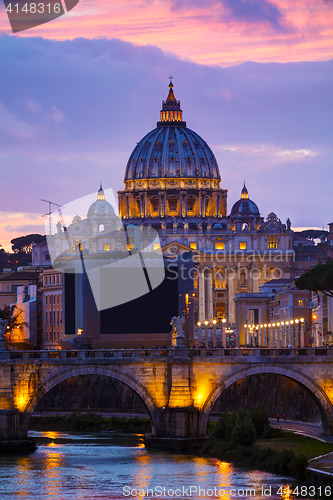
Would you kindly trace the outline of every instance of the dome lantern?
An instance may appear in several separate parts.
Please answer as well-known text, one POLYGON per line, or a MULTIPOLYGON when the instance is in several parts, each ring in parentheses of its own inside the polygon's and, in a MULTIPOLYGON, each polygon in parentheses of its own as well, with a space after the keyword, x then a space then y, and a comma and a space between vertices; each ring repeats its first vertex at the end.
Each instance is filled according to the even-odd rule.
POLYGON ((249 198, 248 191, 245 185, 245 181, 244 184, 244 186, 241 192, 241 199, 247 199, 249 198))
POLYGON ((97 200, 105 200, 105 196, 104 191, 102 187, 102 182, 100 185, 100 188, 97 195, 97 200))
POLYGON ((157 126, 162 126, 173 124, 185 127, 187 123, 182 121, 183 113, 180 106, 180 101, 177 101, 174 94, 173 89, 172 77, 170 75, 169 92, 166 101, 162 101, 162 109, 160 112, 160 122, 157 123, 157 126))

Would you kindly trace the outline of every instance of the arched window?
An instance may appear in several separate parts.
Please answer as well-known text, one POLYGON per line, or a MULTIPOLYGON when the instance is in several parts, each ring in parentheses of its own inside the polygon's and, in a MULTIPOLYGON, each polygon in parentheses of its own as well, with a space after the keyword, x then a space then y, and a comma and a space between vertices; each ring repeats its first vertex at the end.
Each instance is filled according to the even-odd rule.
POLYGON ((169 200, 168 198, 169 210, 172 211, 177 211, 177 207, 178 203, 176 202, 178 202, 177 198, 170 198, 169 200))
POLYGON ((151 201, 151 208, 153 212, 158 212, 159 210, 159 200, 156 198, 152 198, 151 201))
POLYGON ((246 274, 243 270, 243 272, 241 272, 240 277, 240 286, 246 286, 246 274))
POLYGON ((267 269, 267 279, 270 280, 277 279, 281 278, 281 274, 282 274, 280 269, 274 268, 271 268, 267 269))
POLYGON ((215 271, 215 288, 220 289, 225 288, 225 276, 224 269, 222 268, 216 268, 215 271))
POLYGON ((98 231, 99 229, 99 233, 100 232, 104 231, 105 227, 104 224, 99 224, 98 231))

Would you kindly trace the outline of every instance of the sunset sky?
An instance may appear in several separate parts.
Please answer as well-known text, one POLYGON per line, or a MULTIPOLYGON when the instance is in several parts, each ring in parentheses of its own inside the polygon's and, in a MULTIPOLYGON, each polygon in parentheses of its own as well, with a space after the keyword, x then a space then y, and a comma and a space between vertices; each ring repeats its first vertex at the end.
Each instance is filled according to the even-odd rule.
POLYGON ((333 122, 333 0, 82 0, 71 12, 51 22, 14 35, 11 31, 4 5, 0 3, 0 166, 1 176, 0 243, 8 250, 12 238, 31 232, 45 233, 41 214, 48 210, 41 198, 63 204, 98 190, 100 180, 106 188, 121 189, 126 162, 136 143, 157 124, 162 99, 166 99, 170 72, 174 77, 174 93, 181 102, 187 126, 203 137, 213 149, 220 167, 223 188, 228 189, 228 212, 239 197, 244 180, 263 217, 273 210, 283 222, 289 216, 293 227, 324 227, 333 220, 332 202, 333 122))

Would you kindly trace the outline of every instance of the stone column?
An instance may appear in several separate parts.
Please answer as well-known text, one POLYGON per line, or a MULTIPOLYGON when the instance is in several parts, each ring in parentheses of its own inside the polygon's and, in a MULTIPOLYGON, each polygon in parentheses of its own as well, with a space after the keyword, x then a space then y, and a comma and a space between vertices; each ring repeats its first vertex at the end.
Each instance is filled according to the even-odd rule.
POLYGON ((189 193, 185 192, 184 200, 185 204, 185 212, 184 217, 187 217, 187 202, 188 194, 189 193))
POLYGON ((205 320, 205 290, 204 273, 204 269, 199 268, 198 271, 198 279, 199 299, 199 320, 202 324, 205 320))
POLYGON ((279 326, 277 329, 277 348, 280 348, 281 346, 281 331, 279 326))
POLYGON ((237 270, 235 268, 231 267, 230 268, 229 268, 231 272, 230 276, 228 276, 228 268, 226 268, 227 283, 228 295, 227 293, 228 299, 228 312, 227 319, 228 323, 235 323, 235 305, 234 301, 235 295, 234 291, 235 289, 235 278, 237 274, 237 270))
POLYGON ((144 195, 144 217, 147 217, 148 216, 147 203, 148 199, 147 198, 147 192, 145 192, 144 195))
POLYGON ((301 347, 304 347, 305 346, 304 335, 304 322, 301 323, 301 328, 300 343, 301 347))
POLYGON ((213 318, 213 310, 212 289, 212 271, 213 270, 209 269, 206 271, 207 275, 206 283, 207 289, 207 306, 206 319, 210 322, 213 318))
POLYGON ((226 324, 224 321, 222 324, 222 345, 225 349, 227 347, 226 336, 226 324))
POLYGON ((127 219, 128 218, 130 217, 129 208, 129 196, 128 194, 124 195, 126 196, 125 200, 126 214, 125 213, 127 219))
POLYGON ((162 193, 160 192, 158 193, 159 203, 159 216, 161 219, 162 215, 162 193))
POLYGON ((139 212, 140 218, 143 218, 143 197, 142 193, 140 193, 139 198, 140 207, 139 212))

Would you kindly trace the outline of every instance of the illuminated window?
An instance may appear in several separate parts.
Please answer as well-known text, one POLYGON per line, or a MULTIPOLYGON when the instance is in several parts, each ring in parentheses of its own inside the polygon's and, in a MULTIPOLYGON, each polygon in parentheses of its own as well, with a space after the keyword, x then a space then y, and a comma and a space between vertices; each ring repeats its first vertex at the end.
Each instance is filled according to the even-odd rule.
POLYGON ((198 287, 198 274, 196 270, 194 273, 194 288, 197 289, 198 287))
POLYGON ((104 224, 100 224, 98 229, 100 233, 101 232, 104 231, 105 227, 104 228, 104 224))
POLYGON ((224 242, 216 242, 215 245, 215 250, 224 250, 224 242))
POLYGON ((104 244, 104 251, 110 251, 110 244, 104 244))
POLYGON ((170 211, 176 211, 177 209, 177 199, 170 199, 168 200, 169 206, 170 211))
POLYGON ((159 250, 160 248, 160 244, 158 243, 154 243, 153 246, 154 251, 155 250, 159 250))
POLYGON ((159 208, 159 201, 157 199, 153 199, 151 202, 152 206, 152 211, 154 212, 158 212, 159 208))
POLYGON ((130 251, 134 249, 135 248, 135 244, 134 244, 132 239, 127 240, 130 242, 126 245, 127 252, 128 251, 130 251))
POLYGON ((216 268, 215 271, 215 288, 220 289, 225 287, 225 279, 224 270, 220 268, 216 268))
POLYGON ((190 243, 190 248, 191 248, 196 250, 197 248, 197 243, 193 242, 194 243, 190 243))
POLYGON ((187 210, 190 211, 194 211, 195 200, 193 199, 188 199, 187 202, 187 210))
POLYGON ((303 299, 298 299, 298 305, 299 307, 303 307, 303 299))
POLYGON ((240 250, 246 250, 247 246, 247 243, 245 242, 240 242, 239 246, 240 250))
POLYGON ((268 237, 268 249, 277 249, 277 241, 276 237, 268 237))

